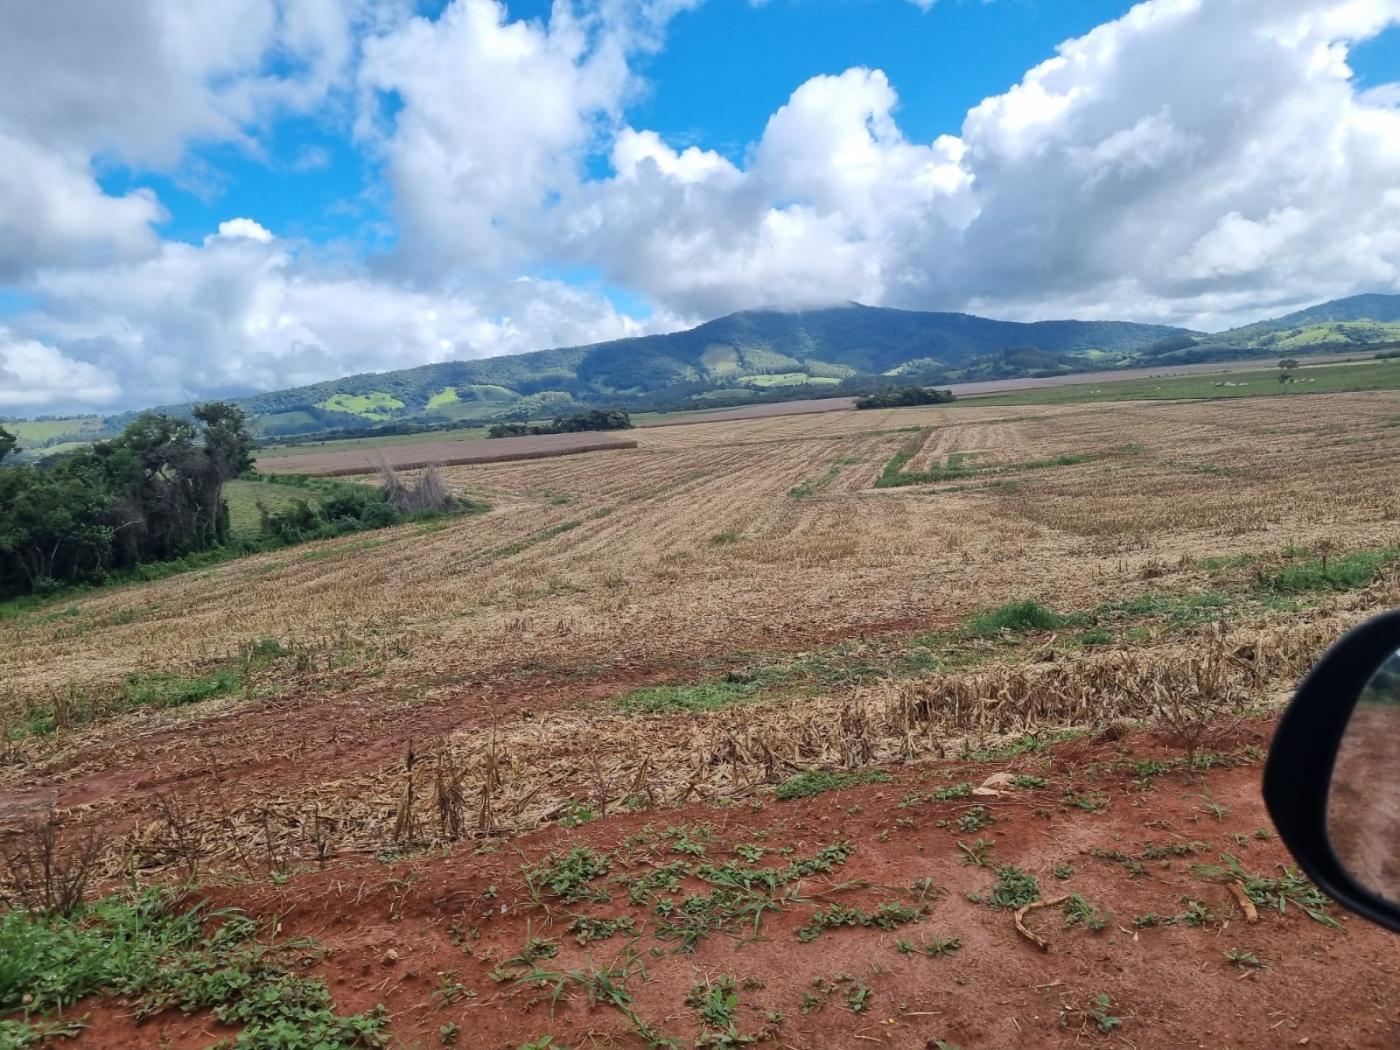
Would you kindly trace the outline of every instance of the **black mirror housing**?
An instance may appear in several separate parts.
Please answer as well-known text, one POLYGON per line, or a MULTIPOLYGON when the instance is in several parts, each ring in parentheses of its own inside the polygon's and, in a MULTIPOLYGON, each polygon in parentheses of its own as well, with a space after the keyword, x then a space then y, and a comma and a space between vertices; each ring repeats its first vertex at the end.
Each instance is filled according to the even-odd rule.
MULTIPOLYGON (((1382 614, 1355 627, 1330 647, 1304 680, 1280 719, 1265 767, 1263 789, 1266 806, 1282 840, 1307 875, 1327 894, 1347 909, 1393 931, 1400 932, 1400 906, 1361 884, 1341 863, 1328 832, 1328 801, 1338 752, 1358 698, 1378 668, 1400 648, 1400 609, 1382 614)), ((1400 782, 1399 767, 1393 775, 1400 782)))

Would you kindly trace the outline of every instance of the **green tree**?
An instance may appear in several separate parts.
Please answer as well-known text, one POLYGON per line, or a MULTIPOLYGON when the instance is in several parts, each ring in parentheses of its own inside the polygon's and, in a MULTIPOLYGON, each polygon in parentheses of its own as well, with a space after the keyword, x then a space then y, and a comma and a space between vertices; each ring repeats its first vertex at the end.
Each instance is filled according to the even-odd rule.
POLYGON ((0 595, 35 592, 57 583, 69 583, 100 576, 110 557, 113 531, 107 520, 107 493, 77 472, 53 471, 24 466, 0 468, 0 595))
POLYGON ((12 453, 20 451, 17 446, 17 437, 0 426, 0 461, 4 460, 6 456, 12 453))

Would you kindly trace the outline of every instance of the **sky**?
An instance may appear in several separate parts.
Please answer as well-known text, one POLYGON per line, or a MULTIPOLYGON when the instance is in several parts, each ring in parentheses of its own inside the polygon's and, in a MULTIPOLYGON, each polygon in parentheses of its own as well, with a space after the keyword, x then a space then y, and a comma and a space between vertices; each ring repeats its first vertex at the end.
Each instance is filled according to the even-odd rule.
POLYGON ((1400 0, 831 0, 228 0, 200 6, 165 0, 0 5, 0 415, 109 411, 275 389, 351 374, 674 330, 741 308, 800 309, 848 301, 1010 318, 1121 318, 1216 330, 1355 292, 1400 292, 1400 0))

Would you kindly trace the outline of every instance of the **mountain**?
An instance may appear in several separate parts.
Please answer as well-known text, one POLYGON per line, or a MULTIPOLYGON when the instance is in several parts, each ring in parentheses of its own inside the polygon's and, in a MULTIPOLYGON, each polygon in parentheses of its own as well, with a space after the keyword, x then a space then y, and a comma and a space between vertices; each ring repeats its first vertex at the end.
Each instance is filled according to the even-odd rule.
POLYGON ((1218 334, 1211 340, 1239 346, 1273 350, 1338 349, 1400 340, 1400 295, 1364 294, 1326 302, 1276 318, 1262 321, 1218 334))
POLYGON ((685 331, 471 361, 456 361, 385 373, 361 375, 239 399, 264 435, 301 433, 414 419, 432 421, 540 417, 603 404, 631 407, 671 407, 743 402, 777 394, 780 388, 804 388, 804 393, 867 388, 876 376, 912 383, 1050 373, 1109 366, 1157 344, 1193 344, 1199 334, 1180 328, 1115 321, 1046 321, 1027 323, 992 320, 966 314, 911 311, 853 305, 808 311, 746 311, 728 315, 685 331))
MULTIPOLYGON (((384 433, 485 420, 549 418, 594 407, 620 407, 632 410, 712 407, 775 399, 865 392, 882 384, 924 385, 1138 366, 1161 366, 1257 357, 1262 360, 1326 350, 1400 346, 1400 295, 1368 294, 1337 300, 1223 332, 1207 334, 1174 327, 1114 321, 1007 322, 965 314, 896 310, 855 304, 811 311, 743 310, 685 331, 470 361, 456 361, 351 377, 236 399, 250 414, 255 431, 266 438, 373 428, 384 433)), ((131 417, 27 423, 26 444, 34 453, 91 440, 95 432, 110 433, 131 417)))

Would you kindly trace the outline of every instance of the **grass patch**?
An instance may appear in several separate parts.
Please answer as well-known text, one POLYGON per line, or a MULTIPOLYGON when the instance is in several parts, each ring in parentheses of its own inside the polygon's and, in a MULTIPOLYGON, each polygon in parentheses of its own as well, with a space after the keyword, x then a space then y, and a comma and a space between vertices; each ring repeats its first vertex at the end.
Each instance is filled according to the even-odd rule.
POLYGON ((697 712, 721 710, 752 699, 756 688, 753 684, 718 681, 693 685, 663 686, 651 687, 634 690, 617 699, 616 703, 623 712, 630 714, 661 714, 679 712, 697 712))
POLYGON ((1357 589, 1368 585, 1374 581, 1382 569, 1400 559, 1400 550, 1389 548, 1379 550, 1359 551, 1333 557, 1318 557, 1286 564, 1276 572, 1259 574, 1258 589, 1287 594, 1303 594, 1313 592, 1357 589))
POLYGON ((1005 604, 971 618, 963 624, 962 633, 966 636, 977 638, 989 638, 1008 633, 1053 630, 1083 622, 1083 616, 1062 615, 1031 600, 1023 600, 1005 604))
POLYGON ((835 773, 824 771, 804 771, 782 782, 775 788, 775 796, 780 800, 786 801, 810 797, 829 791, 873 783, 887 783, 893 779, 890 775, 877 770, 868 770, 845 773, 835 773))
POLYGON ((789 497, 797 500, 809 498, 816 494, 829 485, 839 476, 841 468, 839 464, 832 467, 824 474, 816 478, 806 480, 793 488, 789 492, 789 497))
MULTIPOLYGON (((922 471, 905 471, 906 464, 920 451, 932 432, 924 430, 894 454, 886 463, 875 482, 875 488, 903 487, 1009 474, 1022 471, 1039 470, 1081 464, 1102 458, 1095 454, 1064 454, 1054 457, 1009 464, 979 466, 969 462, 976 452, 954 452, 949 454, 945 462, 922 471)), ((1122 455, 1135 454, 1121 450, 1115 450, 1122 455)))
MULTIPOLYGON (((0 1012, 24 1011, 23 1019, 0 1022, 6 1046, 32 1046, 54 1031, 47 1014, 60 1013, 90 995, 118 996, 133 1006, 138 1021, 176 1008, 184 1014, 208 1009, 217 1023, 241 1028, 229 1047, 379 1047, 388 1045, 383 1028, 387 1017, 379 1008, 362 1015, 338 1015, 325 983, 295 974, 311 943, 259 944, 260 924, 238 911, 214 911, 153 889, 131 899, 112 896, 98 900, 74 917, 40 916, 13 909, 0 920, 0 1012)), ((58 1021, 59 1026, 80 1027, 82 1021, 58 1021)))

